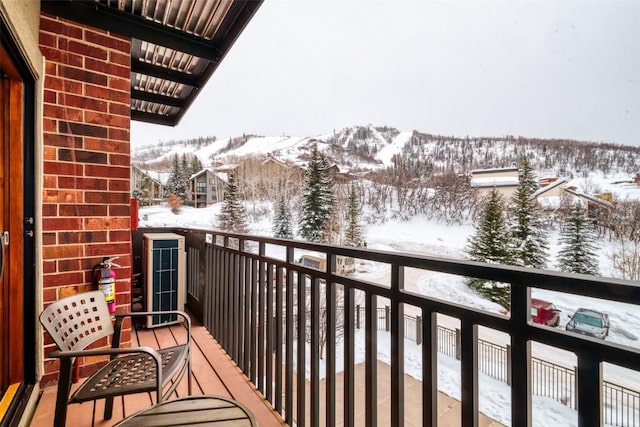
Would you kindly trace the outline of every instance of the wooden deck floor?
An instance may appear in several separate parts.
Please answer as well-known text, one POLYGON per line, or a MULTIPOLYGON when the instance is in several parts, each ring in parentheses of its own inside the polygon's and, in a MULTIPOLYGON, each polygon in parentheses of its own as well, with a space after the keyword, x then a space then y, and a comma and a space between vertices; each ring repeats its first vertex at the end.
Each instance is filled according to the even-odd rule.
MULTIPOLYGON (((203 326, 196 323, 192 327, 192 345, 193 351, 192 360, 193 370, 192 377, 193 395, 213 394, 231 398, 243 404, 253 413, 261 427, 281 426, 286 425, 282 419, 235 365, 203 326)), ((133 394, 115 399, 113 418, 107 421, 103 420, 104 400, 68 405, 67 426, 80 427, 104 427, 111 426, 128 416, 153 404, 155 397, 148 393, 133 394)), ((176 326, 150 329, 138 328, 133 335, 132 341, 137 340, 140 345, 159 346, 171 346, 185 334, 185 330, 181 325, 176 326)), ((31 425, 35 427, 48 426, 53 424, 56 395, 56 386, 43 389, 31 425)), ((188 396, 186 377, 177 388, 173 398, 188 396)))

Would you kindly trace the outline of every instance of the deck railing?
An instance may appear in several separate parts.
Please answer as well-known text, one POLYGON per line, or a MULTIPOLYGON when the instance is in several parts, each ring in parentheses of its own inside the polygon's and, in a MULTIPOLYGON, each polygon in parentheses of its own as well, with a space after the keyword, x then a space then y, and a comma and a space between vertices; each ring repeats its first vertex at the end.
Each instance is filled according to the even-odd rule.
MULTIPOLYGON (((531 426, 532 410, 533 376, 538 370, 531 357, 531 342, 535 341, 575 353, 577 360, 576 375, 578 426, 602 425, 611 399, 618 399, 619 389, 607 388, 603 394, 602 364, 606 362, 640 372, 640 351, 605 341, 579 336, 560 330, 532 324, 529 318, 530 287, 535 287, 637 305, 640 301, 640 287, 634 282, 581 275, 493 265, 461 260, 394 253, 209 231, 171 229, 187 237, 189 282, 188 303, 193 312, 202 314, 204 324, 248 377, 290 425, 319 425, 321 410, 325 419, 351 426, 355 424, 355 349, 356 303, 364 306, 365 364, 365 426, 375 426, 380 415, 396 426, 404 425, 405 306, 415 307, 421 312, 422 366, 422 425, 437 425, 437 351, 454 352, 460 359, 461 423, 466 426, 478 425, 479 401, 479 362, 482 349, 477 333, 481 325, 510 335, 511 347, 506 356, 512 369, 510 425, 531 426), (408 268, 511 283, 511 318, 416 294, 405 289, 405 272, 408 268), (378 307, 389 305, 390 326, 390 414, 379 414, 377 358, 378 307), (353 257, 359 262, 382 264, 389 274, 383 283, 374 283, 349 275, 335 274, 338 256, 353 257), (454 345, 439 331, 436 317, 438 313, 459 319, 461 332, 454 345), (295 262, 308 251, 326 258, 326 269, 320 271, 295 262), (320 347, 325 341, 326 393, 320 394, 320 347), (337 367, 336 336, 341 335, 344 366, 337 367), (298 375, 297 366, 307 366, 308 375, 298 375), (343 386, 337 387, 336 374, 342 370, 343 386), (345 309, 340 314, 335 310, 337 300, 345 309), (302 309, 310 311, 310 316, 296 316, 302 309), (336 420, 338 404, 344 419, 336 420), (309 351, 296 351, 306 346, 308 339, 309 351)), ((168 231, 146 229, 138 232, 168 231)))

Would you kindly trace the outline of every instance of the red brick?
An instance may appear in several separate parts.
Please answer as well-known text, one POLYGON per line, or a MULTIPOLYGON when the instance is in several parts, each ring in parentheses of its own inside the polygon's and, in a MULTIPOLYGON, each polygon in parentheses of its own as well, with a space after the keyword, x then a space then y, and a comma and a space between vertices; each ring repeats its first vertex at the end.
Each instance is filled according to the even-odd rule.
POLYGON ((77 216, 81 217, 92 216, 106 216, 108 212, 108 209, 106 205, 97 205, 85 204, 79 205, 75 204, 73 205, 69 205, 61 204, 58 209, 59 211, 59 216, 77 216))
POLYGON ((107 242, 107 231, 78 231, 76 232, 64 232, 58 233, 58 244, 75 244, 102 243, 107 242))
POLYGON ((54 246, 43 246, 43 260, 55 260, 65 258, 78 258, 83 256, 84 245, 56 245, 54 246))
POLYGON ((81 229, 83 220, 80 218, 69 218, 50 217, 48 218, 43 218, 42 222, 44 231, 79 230, 81 229))
POLYGON ((51 119, 43 118, 43 131, 44 133, 51 132, 55 132, 57 129, 57 121, 53 119, 51 119))
POLYGON ((83 163, 107 164, 108 157, 107 153, 91 151, 81 150, 72 150, 59 148, 58 153, 58 160, 63 161, 69 161, 83 163))
POLYGON ((40 47, 41 52, 47 61, 75 67, 79 67, 79 68, 83 66, 83 57, 79 55, 54 47, 41 46, 40 47))
POLYGON ((104 47, 87 44, 87 43, 72 39, 69 39, 67 45, 69 51, 77 53, 88 58, 93 58, 101 60, 107 60, 108 58, 107 50, 104 47))
POLYGON ((53 34, 40 31, 39 34, 39 42, 40 46, 56 47, 57 45, 57 36, 53 34))
POLYGON ((108 133, 108 129, 101 126, 97 126, 81 123, 77 123, 66 121, 59 121, 58 126, 58 131, 61 133, 69 133, 75 135, 83 135, 97 137, 107 137, 108 133))
POLYGON ((109 125, 109 126, 113 127, 118 128, 128 129, 130 125, 130 119, 129 117, 119 116, 110 116, 109 125))
POLYGON ((131 63, 131 57, 129 53, 125 53, 116 51, 109 51, 109 62, 121 65, 130 67, 131 63))
POLYGON ((44 161, 44 173, 52 175, 83 176, 84 174, 84 170, 83 165, 71 163, 60 162, 56 162, 44 161))
POLYGON ((81 121, 83 117, 83 111, 66 106, 62 106, 49 104, 44 104, 43 109, 43 115, 48 118, 52 118, 68 120, 73 121, 81 121))
POLYGON ((52 274, 43 275, 43 284, 46 286, 51 286, 72 285, 82 283, 83 277, 82 272, 68 272, 64 273, 52 274))
POLYGON ((81 263, 79 259, 68 259, 64 260, 60 260, 57 262, 58 268, 58 272, 62 273, 65 272, 74 272, 80 270, 81 264, 81 263))
POLYGON ((43 203, 42 206, 42 216, 44 217, 53 216, 57 216, 58 206, 57 204, 43 203))
POLYGON ((43 242, 43 246, 51 245, 55 245, 57 242, 56 233, 51 232, 53 233, 42 233, 43 242))
MULTIPOLYGON (((89 70, 109 75, 108 80, 114 80, 112 76, 116 76, 125 79, 130 80, 130 65, 122 66, 115 64, 110 63, 105 60, 98 60, 91 58, 85 58, 85 63, 84 67, 89 70)), ((109 84, 110 88, 112 86, 109 84)))
POLYGON ((127 104, 111 103, 109 105, 109 113, 126 117, 130 120, 130 105, 127 104))
MULTIPOLYGON (((46 133, 44 136, 44 144, 47 146, 59 147, 82 148, 82 138, 69 135, 61 135, 57 133, 54 134, 50 133, 46 133)), ((57 120, 55 123, 57 124, 57 120)))
POLYGON ((109 140, 86 137, 85 140, 85 148, 98 151, 113 152, 129 152, 124 150, 124 146, 122 142, 109 140))
POLYGON ((130 92, 125 92, 112 90, 106 87, 107 84, 103 85, 85 84, 85 96, 92 97, 100 99, 108 100, 112 102, 126 103, 130 103, 130 92))
POLYGON ((109 139, 119 140, 126 141, 128 142, 130 138, 129 128, 125 129, 110 128, 109 131, 109 139))
POLYGON ((93 84, 104 86, 106 86, 107 82, 107 76, 100 74, 84 70, 80 68, 72 67, 64 65, 59 65, 59 71, 58 76, 93 84))
POLYGON ((77 96, 68 94, 65 98, 66 105, 93 111, 104 112, 108 112, 108 102, 100 100, 93 98, 88 98, 84 96, 77 96))
MULTIPOLYGON (((109 231, 109 241, 116 242, 114 241, 119 241, 123 242, 132 240, 131 239, 131 232, 127 230, 127 231, 116 230, 114 231, 109 231)), ((117 262, 122 266, 124 266, 125 265, 121 262, 117 262)))
POLYGON ((43 101, 46 103, 57 103, 57 92, 55 91, 48 90, 44 90, 43 97, 43 101))
POLYGON ((95 192, 87 191, 84 196, 87 203, 94 203, 119 204, 128 203, 130 197, 128 193, 122 192, 119 193, 111 191, 107 192, 95 192))
POLYGON ((69 37, 77 38, 82 39, 82 31, 80 27, 74 25, 70 25, 70 21, 60 19, 54 16, 42 13, 40 18, 40 31, 45 31, 50 32, 56 34, 64 34, 69 37))
POLYGON ((126 204, 128 205, 109 205, 109 216, 114 216, 129 217, 130 215, 130 204, 126 204))
POLYGON ((78 189, 101 190, 107 190, 107 181, 103 179, 91 178, 87 178, 71 177, 65 176, 67 177, 58 177, 58 187, 61 189, 78 189))
MULTIPOLYGON (((47 76, 45 80, 45 87, 54 91, 74 94, 78 95, 82 94, 83 87, 82 83, 70 80, 66 80, 58 77, 51 76, 47 76)), ((60 97, 62 105, 66 105, 66 97, 60 97)))
POLYGON ((45 75, 57 76, 58 65, 54 62, 49 61, 45 61, 45 75))
POLYGON ((124 192, 129 193, 130 191, 130 184, 129 180, 110 180, 109 183, 109 191, 124 192))
POLYGON ((109 115, 102 112, 98 112, 85 110, 84 115, 84 119, 85 123, 88 123, 98 125, 103 125, 103 126, 108 124, 109 115))
POLYGON ((124 78, 120 78, 111 76, 109 78, 109 87, 115 90, 118 90, 123 92, 130 93, 130 83, 131 85, 130 76, 130 70, 131 69, 127 68, 128 75, 124 78))
POLYGON ((113 49, 117 51, 124 52, 130 52, 130 43, 127 39, 117 38, 103 34, 92 32, 87 30, 85 33, 85 40, 92 43, 102 46, 109 49, 113 49))
MULTIPOLYGON (((105 254, 111 256, 117 256, 130 253, 130 245, 128 241, 124 243, 111 243, 96 245, 86 245, 86 252, 87 256, 105 256, 105 254)), ((121 259, 119 257, 118 261, 121 259)))
POLYGON ((89 164, 85 166, 85 176, 104 177, 130 179, 130 171, 129 167, 125 167, 103 166, 89 164))
POLYGON ((104 218, 84 218, 84 228, 87 230, 126 230, 130 229, 130 217, 106 217, 104 218))
MULTIPOLYGON (((43 152, 43 158, 46 160, 56 160, 57 158, 57 149, 54 147, 49 146, 45 146, 43 152)), ((54 187, 58 186, 54 183, 53 185, 50 185, 50 187, 54 187)))
POLYGON ((43 192, 43 202, 52 203, 83 203, 83 191, 64 190, 50 189, 45 189, 43 192))
POLYGON ((130 156, 127 154, 110 154, 109 159, 109 164, 116 166, 124 166, 129 167, 130 163, 130 156))

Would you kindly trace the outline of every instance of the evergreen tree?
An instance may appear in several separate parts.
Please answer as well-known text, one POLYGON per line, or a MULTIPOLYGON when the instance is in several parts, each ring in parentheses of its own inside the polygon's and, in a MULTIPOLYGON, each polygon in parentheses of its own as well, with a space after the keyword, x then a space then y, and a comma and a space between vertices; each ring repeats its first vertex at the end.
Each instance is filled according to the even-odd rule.
POLYGON ((346 215, 346 226, 344 242, 346 246, 360 247, 363 243, 362 228, 360 222, 361 208, 355 186, 351 185, 349 190, 348 203, 346 215))
POLYGON ((514 249, 513 254, 514 264, 526 267, 537 268, 543 268, 546 263, 546 251, 548 250, 547 235, 543 228, 541 211, 533 196, 535 192, 539 187, 530 164, 526 156, 522 157, 520 164, 519 185, 511 201, 511 216, 510 231, 514 249))
POLYGON ((191 176, 199 172, 203 169, 202 163, 201 162, 197 156, 193 155, 191 160, 190 169, 190 176, 191 176))
POLYGON ((176 193, 177 183, 178 176, 180 167, 177 155, 174 155, 173 159, 172 168, 168 179, 164 186, 164 197, 167 197, 171 195, 176 193))
POLYGON ((559 241, 561 248, 558 254, 558 266, 561 271, 594 275, 598 275, 598 268, 597 247, 595 241, 595 232, 580 203, 575 203, 571 212, 564 222, 561 229, 559 241))
MULTIPOLYGON (((467 253, 472 261, 501 264, 511 264, 513 260, 509 233, 506 223, 502 198, 494 187, 489 194, 474 235, 468 241, 467 253)), ((486 297, 508 309, 510 308, 510 293, 509 284, 477 278, 469 278, 466 284, 486 297)))
POLYGON ((276 208, 273 227, 274 237, 279 238, 289 239, 293 239, 293 233, 290 218, 291 220, 291 213, 287 204, 284 194, 279 198, 276 208))
POLYGON ((234 173, 230 173, 225 189, 221 210, 217 218, 218 228, 224 231, 239 233, 248 233, 247 216, 246 211, 244 206, 239 198, 238 184, 234 173))
POLYGON ((335 196, 333 188, 334 184, 330 169, 325 156, 314 146, 312 152, 312 156, 307 166, 306 175, 302 198, 302 209, 299 227, 299 233, 304 239, 314 242, 324 241, 327 237, 327 230, 332 213, 336 203, 335 196))
MULTIPOLYGON (((185 171, 181 164, 177 154, 173 157, 173 163, 169 178, 165 186, 165 197, 169 197, 170 195, 174 194, 183 202, 191 200, 189 188, 189 177, 185 176, 185 171)), ((183 164, 184 162, 184 156, 183 158, 183 164)))

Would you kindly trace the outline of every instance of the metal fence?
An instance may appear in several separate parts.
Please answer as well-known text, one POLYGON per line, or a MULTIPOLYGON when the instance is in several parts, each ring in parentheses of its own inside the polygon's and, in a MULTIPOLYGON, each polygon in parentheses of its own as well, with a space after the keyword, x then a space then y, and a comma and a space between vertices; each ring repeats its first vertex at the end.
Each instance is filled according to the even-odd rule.
MULTIPOLYGON (((637 425, 637 392, 614 386, 604 388, 598 372, 604 362, 640 372, 640 351, 599 340, 588 340, 574 334, 542 328, 530 328, 528 312, 531 283, 539 288, 640 306, 640 286, 634 282, 581 275, 426 256, 395 253, 213 231, 171 229, 185 236, 191 255, 200 259, 186 272, 196 280, 190 284, 190 292, 197 293, 197 298, 187 298, 202 314, 203 324, 288 424, 320 425, 320 411, 329 424, 356 425, 356 400, 367 426, 377 426, 379 415, 389 418, 391 425, 403 426, 405 413, 403 361, 405 337, 429 343, 443 337, 436 347, 421 345, 423 362, 421 406, 423 424, 437 425, 437 382, 431 381, 437 373, 437 350, 453 352, 460 361, 461 396, 460 419, 462 425, 477 425, 479 420, 480 358, 503 356, 497 349, 482 350, 476 334, 480 326, 509 334, 512 347, 507 352, 507 380, 509 363, 515 370, 510 390, 510 422, 514 425, 529 425, 532 419, 531 388, 533 381, 529 342, 534 341, 576 353, 575 392, 568 397, 576 402, 578 426, 586 427, 603 417, 613 424, 637 425), (512 318, 507 318, 409 292, 404 289, 404 272, 408 268, 510 283, 512 318), (390 328, 390 409, 380 409, 376 386, 379 374, 377 368, 377 327, 390 328), (337 273, 337 260, 339 256, 380 264, 388 268, 389 274, 380 284, 337 273), (337 312, 334 305, 326 304, 326 321, 320 314, 323 301, 335 301, 336 291, 344 297, 343 369, 338 384, 336 341, 337 312), (364 331, 364 393, 356 393, 355 315, 364 331), (322 253, 326 261, 326 268, 314 269, 295 262, 302 252, 322 253), (441 333, 436 320, 440 313, 460 320, 460 334, 441 333), (415 326, 403 328, 406 322, 399 314, 404 306, 411 306, 420 311, 421 319, 415 318, 415 326), (319 331, 323 323, 328 333, 324 370, 321 377, 320 340, 319 331), (305 347, 305 336, 293 337, 294 330, 306 331, 310 323, 310 354, 295 349, 305 347), (377 311, 379 300, 389 301, 390 324, 377 311), (310 307, 311 316, 294 316, 293 306, 304 307, 307 300, 310 307), (364 297, 364 318, 355 305, 356 292, 364 297), (325 299, 318 287, 305 285, 322 282, 329 284, 325 299), (296 375, 298 366, 309 366, 308 375, 296 375), (321 393, 320 384, 323 380, 326 387, 321 393), (285 324, 274 320, 285 317, 285 324)), ((145 229, 132 234, 132 242, 141 248, 142 233, 154 231, 145 229)))
MULTIPOLYGON (((576 369, 563 366, 531 356, 531 375, 532 391, 534 395, 552 398, 573 409, 577 407, 576 378, 576 369)), ((604 422, 609 425, 618 426, 640 427, 640 392, 603 380, 604 422)), ((479 371, 495 379, 511 384, 510 347, 495 344, 486 340, 478 339, 478 367, 479 371)), ((460 330, 437 326, 438 342, 438 352, 453 358, 460 360, 460 330)), ((421 345, 422 341, 421 332, 421 317, 404 315, 404 337, 421 345)), ((378 317, 378 329, 389 331, 390 309, 386 307, 377 309, 378 317)), ((361 306, 356 306, 356 311, 365 310, 361 306)))

